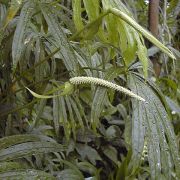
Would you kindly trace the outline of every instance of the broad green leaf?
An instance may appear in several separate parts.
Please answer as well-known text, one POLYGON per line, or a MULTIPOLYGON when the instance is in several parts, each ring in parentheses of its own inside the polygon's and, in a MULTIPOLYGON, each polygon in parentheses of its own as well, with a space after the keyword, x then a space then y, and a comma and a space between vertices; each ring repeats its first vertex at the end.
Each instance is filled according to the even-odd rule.
POLYGON ((43 171, 32 169, 26 169, 28 170, 23 170, 9 171, 0 173, 0 179, 7 179, 11 180, 16 179, 20 179, 35 180, 42 179, 51 180, 55 180, 56 178, 50 174, 43 171))

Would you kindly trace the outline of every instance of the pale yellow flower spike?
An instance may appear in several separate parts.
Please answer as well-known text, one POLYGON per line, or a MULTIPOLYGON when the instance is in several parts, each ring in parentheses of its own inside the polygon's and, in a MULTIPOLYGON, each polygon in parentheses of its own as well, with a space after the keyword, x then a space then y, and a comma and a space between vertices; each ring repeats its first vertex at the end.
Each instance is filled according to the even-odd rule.
POLYGON ((135 94, 131 91, 123 87, 113 83, 99 78, 91 77, 82 77, 78 76, 80 77, 74 77, 69 80, 71 82, 69 83, 76 84, 82 84, 87 83, 99 85, 104 86, 108 88, 110 88, 124 93, 128 95, 141 101, 145 102, 145 99, 135 94))

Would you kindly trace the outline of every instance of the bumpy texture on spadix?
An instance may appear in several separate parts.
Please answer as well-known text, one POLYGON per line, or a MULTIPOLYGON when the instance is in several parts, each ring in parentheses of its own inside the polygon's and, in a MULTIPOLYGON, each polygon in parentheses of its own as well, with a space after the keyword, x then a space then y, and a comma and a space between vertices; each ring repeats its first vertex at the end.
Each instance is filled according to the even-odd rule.
POLYGON ((108 88, 110 88, 124 93, 128 95, 141 101, 142 101, 146 102, 144 101, 146 100, 141 97, 135 94, 131 91, 123 87, 111 82, 98 78, 92 77, 84 77, 80 76, 78 77, 74 77, 69 80, 71 82, 69 83, 76 84, 82 84, 86 83, 99 85, 104 86, 108 88))

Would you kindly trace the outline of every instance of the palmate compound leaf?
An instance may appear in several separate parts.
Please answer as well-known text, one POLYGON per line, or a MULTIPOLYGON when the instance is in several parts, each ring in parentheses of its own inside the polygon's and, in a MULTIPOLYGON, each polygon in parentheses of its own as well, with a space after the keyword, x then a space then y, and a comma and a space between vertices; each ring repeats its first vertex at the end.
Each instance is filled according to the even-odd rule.
MULTIPOLYGON (((72 39, 77 36, 83 33, 84 33, 87 28, 91 29, 92 33, 92 34, 96 35, 97 31, 93 32, 94 26, 96 23, 96 27, 100 26, 102 19, 106 22, 104 23, 106 27, 106 29, 105 27, 106 32, 103 32, 101 28, 101 36, 104 33, 107 33, 108 30, 108 41, 116 47, 119 45, 122 52, 122 55, 124 59, 127 66, 135 59, 136 55, 136 50, 137 52, 138 57, 143 64, 143 68, 145 77, 147 77, 148 60, 147 55, 147 50, 145 46, 142 38, 141 35, 145 37, 159 48, 170 57, 174 59, 175 59, 175 57, 171 51, 164 45, 159 41, 149 32, 138 24, 132 17, 131 13, 127 10, 122 2, 117 0, 107 1, 103 0, 102 3, 104 11, 100 16, 87 24, 84 28, 78 29, 78 31, 74 36, 73 34, 72 39), (117 33, 119 30, 119 34, 117 33), (116 26, 113 25, 116 24, 116 26)), ((78 12, 74 14, 74 21, 81 21, 81 25, 82 25, 82 21, 80 17, 81 11, 80 13, 81 9, 79 6, 78 12), (77 15, 78 13, 78 17, 75 17, 77 15)), ((86 6, 85 8, 86 10, 88 15, 90 16, 91 8, 86 9, 86 6)), ((81 2, 79 0, 79 5, 80 7, 81 6, 81 2)))
POLYGON ((148 151, 148 159, 151 171, 151 175, 152 179, 156 179, 163 175, 167 179, 172 179, 172 173, 174 170, 178 178, 180 175, 179 168, 180 170, 180 161, 178 152, 178 148, 176 142, 176 138, 169 118, 164 106, 163 105, 155 91, 150 85, 144 83, 141 78, 133 73, 129 75, 129 88, 146 99, 149 103, 139 102, 133 98, 132 103, 133 108, 132 119, 132 146, 133 152, 131 165, 135 168, 139 166, 140 161, 142 153, 144 147, 144 143, 146 140, 148 151))
POLYGON ((62 57, 64 63, 68 71, 70 71, 72 75, 77 75, 77 71, 78 69, 76 59, 76 57, 73 50, 68 41, 67 38, 64 33, 56 15, 53 12, 53 7, 48 6, 43 4, 40 4, 41 10, 44 17, 48 25, 49 31, 53 37, 56 45, 60 48, 60 50, 62 57))
POLYGON ((80 127, 82 132, 84 132, 84 123, 85 121, 87 125, 87 120, 85 116, 84 110, 78 99, 78 98, 71 96, 67 96, 63 97, 57 97, 53 99, 53 116, 54 116, 53 120, 57 136, 59 133, 59 129, 60 125, 63 126, 66 138, 66 139, 70 140, 69 139, 72 131, 74 138, 76 135, 76 131, 77 127, 80 127))
MULTIPOLYGON (((135 58, 136 57, 137 45, 135 37, 136 32, 133 27, 132 27, 129 25, 124 21, 121 18, 117 17, 110 13, 107 17, 105 17, 107 26, 108 34, 108 41, 116 47, 120 47, 122 54, 123 57, 126 65, 128 66, 135 58)), ((117 0, 110 0, 112 1, 103 0, 102 2, 104 10, 108 10, 112 8, 116 8, 121 11, 128 14, 129 15, 131 14, 121 1, 117 0)))

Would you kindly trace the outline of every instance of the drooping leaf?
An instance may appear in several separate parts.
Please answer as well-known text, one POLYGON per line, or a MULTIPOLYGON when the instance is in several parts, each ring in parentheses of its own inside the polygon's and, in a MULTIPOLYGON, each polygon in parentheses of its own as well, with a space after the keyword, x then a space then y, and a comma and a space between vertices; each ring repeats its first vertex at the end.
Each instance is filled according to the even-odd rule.
POLYGON ((77 1, 73 1, 73 18, 77 31, 81 30, 82 28, 83 30, 84 25, 83 24, 81 15, 82 11, 81 6, 81 0, 75 0, 77 1))
POLYGON ((50 179, 54 180, 57 179, 50 174, 43 171, 36 170, 32 169, 26 169, 28 170, 23 170, 9 171, 0 173, 0 178, 3 179, 23 179, 32 180, 45 179, 50 180, 50 179))
POLYGON ((99 123, 100 114, 101 114, 103 107, 107 91, 106 89, 102 87, 98 87, 95 93, 92 104, 91 111, 91 123, 94 130, 96 129, 99 123))
POLYGON ((174 59, 176 59, 172 52, 164 45, 159 41, 149 32, 142 27, 135 21, 129 16, 123 12, 115 8, 111 8, 110 11, 110 12, 119 17, 127 23, 133 27, 146 38, 151 42, 158 47, 165 53, 170 57, 174 59))
POLYGON ((86 9, 89 20, 90 21, 95 20, 99 15, 99 0, 94 0, 93 3, 89 0, 83 0, 85 8, 86 9))
POLYGON ((22 56, 22 54, 24 47, 24 41, 23 43, 25 36, 25 31, 27 30, 28 24, 32 15, 33 11, 33 3, 30 1, 26 1, 28 2, 25 2, 21 11, 18 22, 15 32, 13 40, 12 48, 12 52, 13 62, 14 67, 16 67, 18 62, 19 62, 22 56))
POLYGON ((10 6, 7 12, 7 13, 4 23, 3 28, 6 28, 9 23, 14 17, 17 13, 22 4, 23 1, 21 0, 11 0, 10 6))
POLYGON ((2 149, 10 147, 10 146, 26 142, 30 142, 39 141, 41 140, 41 136, 30 134, 27 134, 23 135, 18 135, 8 136, 0 139, 0 149, 2 149))
POLYGON ((133 152, 133 156, 137 161, 134 163, 138 163, 138 159, 141 157, 141 153, 144 145, 144 140, 146 136, 148 151, 148 158, 151 170, 151 174, 152 178, 156 178, 161 176, 161 172, 167 179, 171 178, 171 173, 173 170, 173 166, 175 166, 175 171, 179 177, 179 169, 180 163, 178 157, 179 157, 177 144, 176 143, 176 138, 170 120, 166 111, 162 103, 156 93, 151 86, 142 82, 142 80, 135 75, 131 74, 130 77, 130 86, 137 94, 141 94, 146 100, 148 103, 137 102, 133 100, 133 106, 132 133, 132 138, 134 138, 132 141, 133 152), (137 142, 138 138, 140 141, 137 142))
POLYGON ((27 156, 34 155, 32 154, 37 154, 53 152, 60 152, 64 151, 65 148, 61 145, 56 143, 50 142, 25 142, 27 143, 23 143, 11 146, 5 149, 1 149, 0 152, 0 161, 4 161, 4 160, 8 161, 20 158, 27 156))
POLYGON ((145 44, 142 43, 143 39, 137 35, 136 37, 138 49, 137 52, 139 58, 142 64, 145 78, 149 77, 148 76, 148 65, 147 50, 145 44))
POLYGON ((41 4, 41 10, 47 23, 49 27, 49 30, 54 39, 55 42, 54 43, 61 49, 60 51, 63 58, 63 61, 68 71, 70 71, 73 75, 77 75, 77 68, 76 57, 73 50, 68 41, 67 38, 64 33, 57 18, 50 7, 45 5, 41 4))
POLYGON ((64 87, 63 91, 61 91, 63 92, 57 95, 42 95, 38 94, 33 91, 26 87, 26 89, 28 89, 28 90, 34 97, 42 99, 46 99, 53 98, 61 96, 68 95, 72 94, 72 93, 74 89, 74 87, 71 83, 67 82, 63 85, 65 86, 58 86, 60 87, 54 89, 47 93, 49 94, 50 92, 54 92, 60 90, 64 87))

